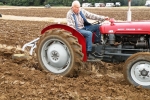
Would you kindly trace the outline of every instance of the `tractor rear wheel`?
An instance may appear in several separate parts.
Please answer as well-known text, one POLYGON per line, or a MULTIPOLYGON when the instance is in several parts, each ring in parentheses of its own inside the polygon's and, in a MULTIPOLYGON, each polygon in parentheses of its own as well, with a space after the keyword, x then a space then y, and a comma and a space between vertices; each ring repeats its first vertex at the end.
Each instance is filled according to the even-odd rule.
POLYGON ((140 86, 144 88, 150 89, 150 53, 148 52, 141 52, 134 54, 127 59, 124 65, 123 69, 123 73, 126 80, 130 83, 135 86, 140 86))
POLYGON ((59 75, 73 77, 77 75, 78 69, 79 65, 82 61, 83 57, 83 54, 81 50, 82 47, 81 46, 78 42, 77 38, 73 36, 70 32, 59 29, 53 29, 48 32, 44 33, 40 38, 40 39, 37 44, 37 48, 36 51, 38 62, 40 66, 40 68, 45 69, 45 70, 54 74, 58 74, 59 75))

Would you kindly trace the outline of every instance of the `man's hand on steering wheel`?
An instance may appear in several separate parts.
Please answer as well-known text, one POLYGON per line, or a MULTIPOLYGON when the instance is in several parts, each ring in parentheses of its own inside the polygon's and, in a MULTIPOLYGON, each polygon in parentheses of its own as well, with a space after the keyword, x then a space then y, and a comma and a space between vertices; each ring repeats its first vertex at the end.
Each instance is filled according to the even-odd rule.
POLYGON ((103 20, 98 20, 92 23, 92 25, 96 24, 100 24, 106 20, 110 20, 111 19, 107 16, 102 19, 103 20))
POLYGON ((107 20, 111 19, 107 16, 103 18, 105 19, 103 20, 107 20))

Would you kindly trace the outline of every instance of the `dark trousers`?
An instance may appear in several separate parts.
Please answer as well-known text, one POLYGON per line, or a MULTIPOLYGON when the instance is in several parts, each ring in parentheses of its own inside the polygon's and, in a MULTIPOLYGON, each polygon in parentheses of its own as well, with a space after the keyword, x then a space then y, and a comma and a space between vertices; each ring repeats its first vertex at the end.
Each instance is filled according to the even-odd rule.
POLYGON ((92 25, 88 26, 86 30, 88 30, 92 32, 92 33, 95 32, 95 38, 94 42, 96 43, 100 43, 101 39, 100 28, 99 29, 100 25, 96 24, 94 25, 92 25))

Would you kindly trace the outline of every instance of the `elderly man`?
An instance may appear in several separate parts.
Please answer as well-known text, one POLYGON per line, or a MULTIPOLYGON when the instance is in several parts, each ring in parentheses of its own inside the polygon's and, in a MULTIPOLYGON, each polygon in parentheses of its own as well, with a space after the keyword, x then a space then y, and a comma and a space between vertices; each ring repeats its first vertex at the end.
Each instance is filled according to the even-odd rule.
POLYGON ((87 53, 88 59, 92 59, 93 58, 92 55, 92 33, 95 32, 96 34, 95 40, 94 43, 100 43, 101 41, 101 35, 99 30, 99 26, 98 24, 94 25, 90 24, 87 20, 86 18, 92 19, 95 20, 104 20, 109 19, 108 17, 97 15, 89 12, 85 10, 80 8, 80 4, 79 1, 73 1, 72 4, 72 8, 68 11, 67 16, 67 25, 70 26, 75 29, 83 35, 86 39, 87 47, 86 45, 87 49, 87 53))

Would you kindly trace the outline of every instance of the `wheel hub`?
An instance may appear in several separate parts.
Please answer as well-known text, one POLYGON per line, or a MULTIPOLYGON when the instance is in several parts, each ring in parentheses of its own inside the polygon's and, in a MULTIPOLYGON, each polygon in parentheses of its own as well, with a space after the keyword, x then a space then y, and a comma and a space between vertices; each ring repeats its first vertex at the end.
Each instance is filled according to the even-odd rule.
POLYGON ((136 77, 140 80, 142 81, 150 80, 149 73, 149 69, 150 71, 149 66, 148 64, 141 64, 137 66, 135 72, 136 77), (145 79, 146 79, 147 80, 145 80, 145 79))
POLYGON ((49 65, 53 66, 54 68, 58 68, 63 69, 61 68, 65 67, 65 65, 66 65, 69 58, 69 56, 66 49, 65 48, 61 43, 57 42, 52 44, 48 47, 47 53, 48 61, 49 65))
POLYGON ((149 71, 146 71, 144 68, 141 72, 140 70, 140 74, 143 76, 148 76, 149 71))
POLYGON ((150 62, 145 61, 141 61, 136 63, 135 63, 131 69, 131 76, 135 82, 136 82, 141 85, 145 86, 150 85, 150 62))
POLYGON ((51 55, 52 60, 57 61, 59 58, 59 53, 57 51, 53 51, 52 50, 51 55))

